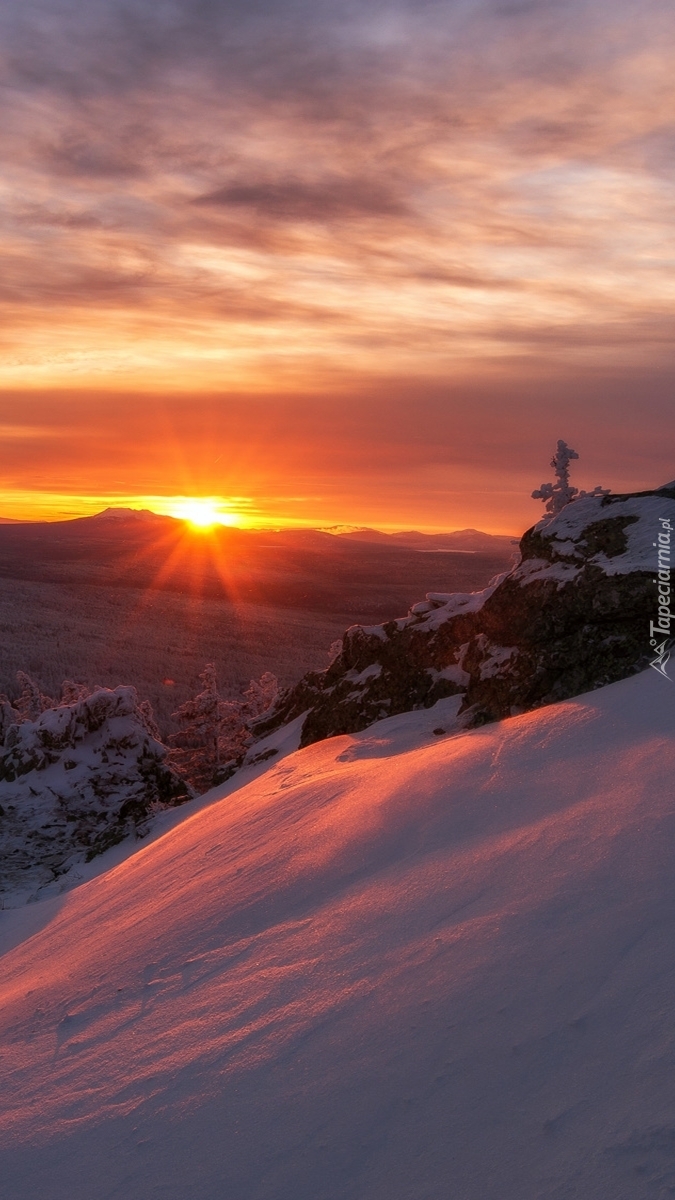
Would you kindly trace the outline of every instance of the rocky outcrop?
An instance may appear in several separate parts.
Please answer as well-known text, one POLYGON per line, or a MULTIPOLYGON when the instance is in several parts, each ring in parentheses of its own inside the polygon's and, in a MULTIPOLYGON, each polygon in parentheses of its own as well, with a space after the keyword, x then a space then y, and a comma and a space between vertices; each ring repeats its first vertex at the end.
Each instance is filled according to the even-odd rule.
POLYGON ((431 593, 404 618, 371 627, 354 626, 345 633, 340 654, 325 672, 307 674, 295 687, 283 693, 272 713, 255 730, 261 738, 305 712, 301 746, 333 735, 361 730, 378 719, 430 705, 445 696, 462 694, 458 727, 471 727, 565 699, 625 677, 646 667, 652 655, 648 626, 658 607, 655 573, 658 535, 668 522, 675 529, 675 483, 652 492, 591 496, 573 501, 556 516, 543 519, 521 538, 519 564, 480 593, 446 595, 431 593))
POLYGON ((166 749, 156 738, 133 687, 119 687, 114 690, 100 689, 76 702, 48 709, 36 719, 8 725, 0 758, 0 891, 35 890, 56 878, 78 862, 87 861, 132 833, 143 834, 148 819, 156 812, 191 798, 190 789, 166 763, 166 749))

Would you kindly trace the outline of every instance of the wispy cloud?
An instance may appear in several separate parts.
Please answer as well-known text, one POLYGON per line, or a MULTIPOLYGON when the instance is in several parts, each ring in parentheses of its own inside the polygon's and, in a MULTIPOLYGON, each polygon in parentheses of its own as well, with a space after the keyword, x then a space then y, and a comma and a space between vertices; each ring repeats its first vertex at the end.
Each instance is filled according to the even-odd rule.
POLYGON ((327 177, 317 181, 279 178, 269 180, 233 182, 195 199, 193 203, 248 210, 257 216, 278 221, 328 223, 357 216, 386 217, 405 214, 406 208, 401 197, 377 179, 339 178, 327 177))

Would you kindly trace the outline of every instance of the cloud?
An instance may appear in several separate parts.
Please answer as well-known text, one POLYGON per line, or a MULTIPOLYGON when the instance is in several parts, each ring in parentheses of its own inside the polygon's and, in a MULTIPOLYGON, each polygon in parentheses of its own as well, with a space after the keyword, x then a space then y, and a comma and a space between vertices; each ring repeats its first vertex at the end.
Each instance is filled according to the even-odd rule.
POLYGON ((192 202, 196 204, 221 206, 225 208, 245 208, 265 217, 285 221, 331 221, 357 216, 402 216, 408 209, 391 187, 378 180, 352 178, 330 178, 314 182, 297 179, 284 179, 266 182, 249 181, 229 184, 197 198, 192 202))
POLYGON ((5 80, 13 86, 0 137, 8 184, 0 199, 6 246, 0 300, 6 383, 95 378, 128 376, 130 386, 193 382, 198 391, 225 380, 232 386, 309 385, 336 372, 441 376, 501 363, 508 372, 531 362, 578 362, 600 369, 670 357, 671 274, 661 252, 672 228, 671 176, 673 40, 659 4, 599 3, 498 3, 494 0, 381 0, 370 5, 322 0, 176 0, 163 6, 149 0, 67 0, 56 8, 45 0, 11 0, 1 14, 5 80))

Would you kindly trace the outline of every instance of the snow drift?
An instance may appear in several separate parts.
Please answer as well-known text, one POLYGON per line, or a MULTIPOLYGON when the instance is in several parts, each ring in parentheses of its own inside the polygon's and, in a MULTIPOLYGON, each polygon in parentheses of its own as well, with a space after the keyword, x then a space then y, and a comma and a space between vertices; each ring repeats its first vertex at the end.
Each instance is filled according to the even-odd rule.
POLYGON ((148 1200, 504 1200, 648 1200, 675 1190, 675 1119, 673 1019, 675 912, 674 690, 657 672, 648 671, 588 695, 452 737, 435 736, 458 699, 379 723, 363 733, 320 742, 290 756, 247 785, 200 811, 99 878, 57 899, 3 915, 7 938, 28 937, 3 957, 0 1116, 5 1194, 13 1200, 148 1200))

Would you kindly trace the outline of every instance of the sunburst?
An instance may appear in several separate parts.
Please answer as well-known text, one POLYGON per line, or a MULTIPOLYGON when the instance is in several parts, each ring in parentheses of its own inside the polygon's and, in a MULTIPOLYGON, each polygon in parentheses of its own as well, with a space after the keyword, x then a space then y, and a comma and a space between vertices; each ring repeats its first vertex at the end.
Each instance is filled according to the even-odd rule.
POLYGON ((171 511, 171 515, 184 520, 193 527, 200 530, 207 530, 219 525, 233 526, 237 523, 235 515, 222 510, 217 501, 207 498, 186 498, 175 505, 171 511))

